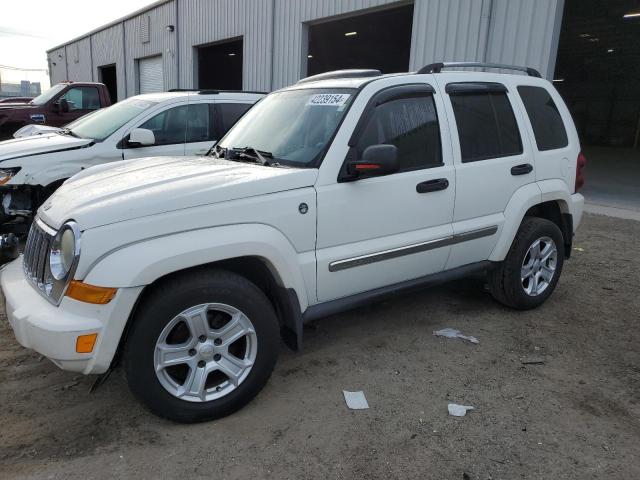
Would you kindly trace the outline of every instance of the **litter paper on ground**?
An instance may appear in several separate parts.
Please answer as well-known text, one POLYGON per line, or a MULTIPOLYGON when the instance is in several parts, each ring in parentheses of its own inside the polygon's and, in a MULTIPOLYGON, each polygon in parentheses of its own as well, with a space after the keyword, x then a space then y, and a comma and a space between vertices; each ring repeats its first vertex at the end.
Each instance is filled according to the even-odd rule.
POLYGON ((467 341, 474 344, 478 344, 479 342, 476 337, 471 336, 467 336, 463 334, 458 330, 451 328, 447 328, 432 332, 434 335, 449 338, 459 338, 467 341))
POLYGON ((349 409, 357 410, 364 409, 368 409, 369 406, 363 391, 350 392, 348 391, 343 391, 344 398, 349 409))
POLYGON ((449 404, 448 405, 448 411, 451 416, 461 417, 466 415, 467 410, 473 410, 474 408, 473 406, 469 406, 461 405, 451 403, 449 404))

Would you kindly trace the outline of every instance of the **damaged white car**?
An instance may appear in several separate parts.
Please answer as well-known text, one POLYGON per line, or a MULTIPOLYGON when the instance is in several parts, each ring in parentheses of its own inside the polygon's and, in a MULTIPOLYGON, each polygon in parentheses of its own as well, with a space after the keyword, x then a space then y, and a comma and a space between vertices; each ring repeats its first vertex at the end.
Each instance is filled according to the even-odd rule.
POLYGON ((203 91, 157 93, 136 96, 81 118, 61 129, 0 142, 0 224, 3 233, 21 233, 26 231, 37 208, 67 179, 89 167, 110 162, 153 156, 204 155, 248 109, 264 95, 256 92, 203 91))

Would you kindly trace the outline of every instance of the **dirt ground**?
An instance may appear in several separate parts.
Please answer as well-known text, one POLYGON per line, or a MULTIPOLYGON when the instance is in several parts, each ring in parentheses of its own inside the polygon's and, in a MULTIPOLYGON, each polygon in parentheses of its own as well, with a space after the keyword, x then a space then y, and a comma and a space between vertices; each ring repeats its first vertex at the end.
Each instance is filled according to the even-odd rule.
POLYGON ((0 478, 90 478, 353 479, 362 478, 479 479, 640 479, 640 222, 588 215, 575 240, 573 258, 567 263, 557 291, 541 309, 524 313, 511 311, 493 302, 479 280, 465 280, 318 321, 305 332, 305 349, 296 355, 283 346, 277 367, 265 390, 243 410, 222 420, 198 425, 177 425, 152 416, 132 396, 118 373, 94 394, 87 393, 93 379, 65 372, 17 345, 2 311, 0 317, 0 478), (364 390, 371 409, 350 412, 342 398, 342 390, 364 390), (432 331, 451 326, 480 339, 478 345, 433 336, 432 331), (446 411, 449 401, 476 407, 463 418, 450 417, 446 411), (521 359, 536 356, 545 363, 525 366, 521 359))

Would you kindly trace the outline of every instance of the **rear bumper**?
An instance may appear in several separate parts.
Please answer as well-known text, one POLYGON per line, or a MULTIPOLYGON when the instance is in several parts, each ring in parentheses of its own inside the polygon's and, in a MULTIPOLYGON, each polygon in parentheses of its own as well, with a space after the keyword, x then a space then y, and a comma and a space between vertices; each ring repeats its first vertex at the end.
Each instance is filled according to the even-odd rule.
POLYGON ((573 233, 575 233, 577 229, 581 222, 583 214, 584 208, 584 198, 582 194, 577 193, 571 195, 571 206, 570 204, 573 226, 573 233))
POLYGON ((17 341, 23 346, 39 353, 48 358, 62 369, 82 373, 103 373, 108 369, 115 353, 124 327, 142 287, 120 289, 114 299, 108 305, 95 305, 81 302, 65 297, 58 307, 50 303, 27 282, 22 270, 22 257, 4 266, 0 274, 0 285, 5 298, 5 311, 17 341), (98 333, 96 344, 92 353, 76 353, 76 342, 78 335, 98 333))

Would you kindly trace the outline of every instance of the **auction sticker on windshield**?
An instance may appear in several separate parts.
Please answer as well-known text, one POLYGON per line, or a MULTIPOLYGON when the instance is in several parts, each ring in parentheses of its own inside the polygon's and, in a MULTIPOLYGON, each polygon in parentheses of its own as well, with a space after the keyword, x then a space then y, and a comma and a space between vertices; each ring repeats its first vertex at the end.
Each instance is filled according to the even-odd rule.
POLYGON ((335 93, 324 93, 322 94, 317 94, 311 97, 308 102, 309 105, 320 106, 340 106, 344 105, 349 98, 351 94, 335 93))

